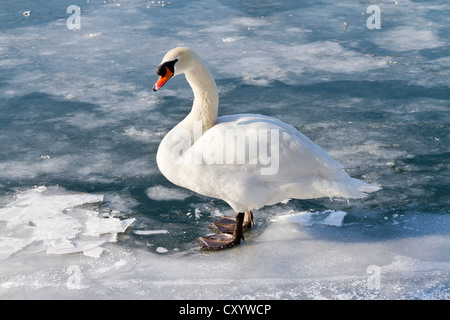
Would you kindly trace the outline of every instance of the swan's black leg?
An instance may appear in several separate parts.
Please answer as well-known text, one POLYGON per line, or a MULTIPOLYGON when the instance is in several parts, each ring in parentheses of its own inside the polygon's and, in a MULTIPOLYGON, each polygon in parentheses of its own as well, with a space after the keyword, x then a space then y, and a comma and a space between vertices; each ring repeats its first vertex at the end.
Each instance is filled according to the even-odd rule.
POLYGON ((245 216, 244 212, 236 213, 235 223, 235 227, 232 235, 227 233, 223 233, 215 235, 204 237, 200 237, 198 240, 201 248, 208 250, 219 250, 233 247, 240 244, 241 239, 243 239, 243 228, 244 216, 245 216))
POLYGON ((246 211, 245 214, 243 226, 244 226, 244 231, 254 226, 253 214, 252 211, 246 211))
POLYGON ((242 212, 236 214, 236 225, 235 229, 233 233, 234 244, 240 244, 241 237, 243 240, 243 231, 244 215, 246 215, 242 212))

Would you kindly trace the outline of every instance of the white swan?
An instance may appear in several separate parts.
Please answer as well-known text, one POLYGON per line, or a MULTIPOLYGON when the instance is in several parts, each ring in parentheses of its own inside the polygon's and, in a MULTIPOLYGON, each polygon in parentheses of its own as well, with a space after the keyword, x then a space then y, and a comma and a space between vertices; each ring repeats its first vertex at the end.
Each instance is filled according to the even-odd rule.
POLYGON ((221 249, 239 244, 244 230, 253 225, 253 210, 291 198, 303 199, 329 197, 361 198, 381 188, 350 177, 344 170, 342 165, 334 160, 322 149, 293 127, 275 118, 256 114, 242 114, 218 117, 218 91, 213 77, 208 69, 191 49, 183 47, 171 49, 165 56, 157 69, 159 78, 152 90, 157 91, 173 76, 184 73, 194 93, 194 99, 191 112, 163 138, 157 153, 157 165, 164 176, 173 183, 203 195, 224 200, 236 211, 236 219, 226 217, 213 225, 221 234, 199 238, 200 247, 210 249, 221 249))

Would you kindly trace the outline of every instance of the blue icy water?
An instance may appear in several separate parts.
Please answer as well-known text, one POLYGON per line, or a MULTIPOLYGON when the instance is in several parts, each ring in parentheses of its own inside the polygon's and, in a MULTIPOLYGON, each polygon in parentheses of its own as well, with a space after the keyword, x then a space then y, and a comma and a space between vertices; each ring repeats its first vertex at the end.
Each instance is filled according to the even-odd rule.
POLYGON ((450 299, 450 210, 449 206, 450 6, 447 1, 311 1, 205 0, 195 1, 89 0, 0 1, 0 298, 263 299, 450 299), (346 167, 348 174, 384 188, 365 199, 348 201, 339 199, 294 200, 255 211, 255 225, 240 248, 207 254, 198 250, 197 237, 208 234, 208 224, 224 214, 233 214, 224 201, 207 198, 172 185, 160 174, 154 157, 161 138, 190 111, 192 93, 183 76, 174 78, 156 94, 151 89, 156 80, 155 69, 168 49, 182 45, 194 48, 211 69, 220 91, 220 115, 247 112, 274 116, 295 126, 346 167), (369 5, 379 6, 381 29, 368 29, 369 5), (80 6, 80 28, 72 31, 67 9, 71 5, 80 6))

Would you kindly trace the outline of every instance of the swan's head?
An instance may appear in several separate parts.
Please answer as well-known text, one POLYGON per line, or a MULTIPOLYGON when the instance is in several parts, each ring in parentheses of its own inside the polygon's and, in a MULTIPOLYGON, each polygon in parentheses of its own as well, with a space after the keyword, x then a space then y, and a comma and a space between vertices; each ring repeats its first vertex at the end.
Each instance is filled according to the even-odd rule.
POLYGON ((156 72, 159 76, 159 78, 153 88, 153 91, 157 91, 172 77, 176 75, 181 74, 192 68, 199 59, 197 55, 190 49, 186 47, 178 47, 169 51, 164 57, 157 69, 156 72))

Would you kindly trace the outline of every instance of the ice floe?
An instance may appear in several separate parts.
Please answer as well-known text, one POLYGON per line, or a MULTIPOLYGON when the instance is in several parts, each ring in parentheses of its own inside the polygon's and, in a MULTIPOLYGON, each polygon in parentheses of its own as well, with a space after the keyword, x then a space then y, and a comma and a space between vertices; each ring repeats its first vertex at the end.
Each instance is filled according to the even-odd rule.
POLYGON ((43 251, 52 254, 82 253, 88 256, 99 257, 103 250, 101 246, 107 242, 116 242, 118 233, 124 232, 133 223, 134 218, 122 220, 113 216, 114 212, 104 214, 91 208, 83 207, 82 205, 92 205, 103 202, 103 195, 70 192, 61 187, 50 187, 40 186, 20 192, 13 201, 5 207, 0 209, 0 259, 5 259, 16 253, 29 253, 43 251))

